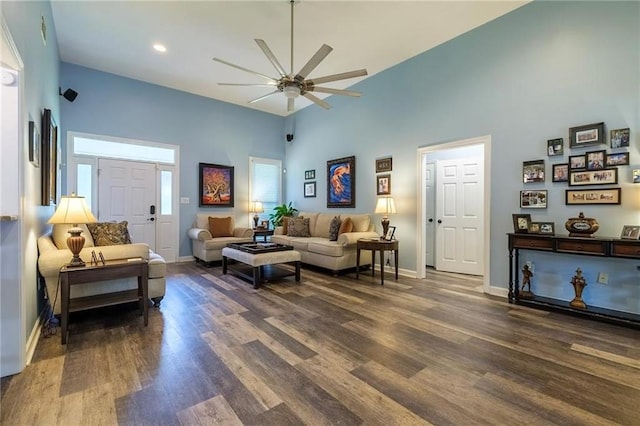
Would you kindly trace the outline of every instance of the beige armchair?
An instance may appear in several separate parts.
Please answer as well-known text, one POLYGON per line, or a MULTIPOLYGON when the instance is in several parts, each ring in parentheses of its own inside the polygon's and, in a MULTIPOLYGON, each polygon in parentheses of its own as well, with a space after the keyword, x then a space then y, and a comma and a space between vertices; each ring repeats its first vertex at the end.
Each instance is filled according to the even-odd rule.
POLYGON ((233 216, 212 215, 204 213, 200 213, 196 215, 196 219, 192 228, 188 230, 188 235, 192 242, 192 252, 196 261, 204 264, 209 267, 213 261, 222 261, 222 250, 228 243, 241 242, 249 242, 253 241, 253 230, 248 227, 235 227, 233 216))

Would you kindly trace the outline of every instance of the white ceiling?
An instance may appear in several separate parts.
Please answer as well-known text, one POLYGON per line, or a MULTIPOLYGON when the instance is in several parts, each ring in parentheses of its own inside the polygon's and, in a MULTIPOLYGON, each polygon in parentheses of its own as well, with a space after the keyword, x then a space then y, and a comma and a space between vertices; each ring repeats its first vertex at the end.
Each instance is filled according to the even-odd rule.
MULTIPOLYGON (((277 78, 278 74, 253 39, 263 39, 287 71, 290 67, 290 6, 288 0, 266 1, 75 1, 53 0, 52 7, 61 60, 67 62, 259 110, 283 116, 287 115, 285 94, 277 94, 259 102, 247 104, 251 100, 270 92, 271 88, 219 86, 217 82, 240 83, 265 83, 264 79, 213 61, 214 56, 249 69, 277 78), (159 42, 167 46, 167 52, 162 54, 153 51, 152 45, 159 42)), ((365 68, 371 76, 515 9, 529 1, 456 1, 346 1, 304 0, 295 4, 294 53, 294 72, 298 71, 324 42, 334 49, 311 74, 310 78, 365 68)), ((345 88, 365 78, 361 77, 322 85, 334 88, 345 88)), ((297 98, 296 110, 313 104, 306 99, 297 98)))

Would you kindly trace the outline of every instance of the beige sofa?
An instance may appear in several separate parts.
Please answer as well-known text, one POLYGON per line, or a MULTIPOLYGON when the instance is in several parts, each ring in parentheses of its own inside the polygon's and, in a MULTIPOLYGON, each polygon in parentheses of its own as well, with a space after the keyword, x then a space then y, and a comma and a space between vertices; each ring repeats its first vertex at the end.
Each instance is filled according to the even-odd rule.
MULTIPOLYGON (((79 225, 83 230, 82 234, 85 238, 85 246, 79 254, 83 261, 90 264, 92 251, 101 252, 106 260, 134 258, 143 258, 149 262, 148 275, 148 289, 149 298, 154 302, 154 306, 158 307, 165 294, 166 282, 166 264, 163 258, 150 250, 146 244, 138 243, 115 245, 95 246, 92 236, 85 225, 79 225)), ((66 247, 67 230, 71 225, 54 225, 52 231, 38 238, 37 242, 39 254, 38 263, 39 274, 44 278, 48 295, 53 306, 53 313, 57 315, 60 311, 60 290, 58 286, 59 270, 72 259, 71 251, 66 247)), ((70 298, 75 298, 122 291, 137 288, 137 280, 133 278, 104 281, 96 283, 75 285, 71 287, 70 298)))
POLYGON ((206 264, 208 267, 213 261, 222 261, 222 250, 228 243, 243 242, 249 242, 253 241, 253 229, 246 227, 236 227, 234 224, 234 218, 227 215, 213 215, 205 213, 198 213, 192 228, 188 230, 188 235, 192 242, 192 253, 196 261, 206 264), (209 227, 209 217, 224 219, 230 217, 231 221, 230 228, 227 236, 213 237, 209 227))
MULTIPOLYGON (((310 237, 300 237, 284 235, 283 227, 276 227, 271 242, 290 245, 301 254, 301 261, 306 264, 317 266, 331 270, 335 275, 340 271, 356 267, 356 241, 361 238, 379 238, 379 234, 375 233, 375 226, 368 214, 344 214, 309 212, 300 212, 297 217, 309 218, 309 225, 310 237), (331 220, 337 216, 342 220, 350 218, 353 225, 353 230, 339 235, 337 241, 330 241, 329 237, 331 220)), ((371 252, 366 250, 361 252, 360 266, 371 265, 371 252)))

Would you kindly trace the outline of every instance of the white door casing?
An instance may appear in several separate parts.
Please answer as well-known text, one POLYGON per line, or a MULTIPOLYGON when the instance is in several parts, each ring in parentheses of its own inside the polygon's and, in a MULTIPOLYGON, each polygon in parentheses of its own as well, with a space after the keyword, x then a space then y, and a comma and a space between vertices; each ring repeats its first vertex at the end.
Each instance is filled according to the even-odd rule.
POLYGON ((424 173, 425 178, 424 182, 425 186, 425 210, 426 214, 425 231, 426 266, 435 266, 435 255, 436 241, 435 237, 436 211, 436 193, 435 188, 436 182, 435 167, 435 163, 426 163, 424 173))

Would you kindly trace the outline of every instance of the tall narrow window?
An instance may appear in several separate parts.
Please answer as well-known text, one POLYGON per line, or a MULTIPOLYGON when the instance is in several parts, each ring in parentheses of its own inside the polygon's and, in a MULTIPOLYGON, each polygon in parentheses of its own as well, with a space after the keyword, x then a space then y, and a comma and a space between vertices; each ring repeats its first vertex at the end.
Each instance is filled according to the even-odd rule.
POLYGON ((161 181, 160 186, 160 215, 172 215, 172 172, 170 171, 162 170, 160 178, 161 181))
POLYGON ((268 220, 269 215, 273 212, 274 207, 282 203, 282 179, 281 172, 282 168, 280 160, 250 157, 250 201, 260 201, 263 205, 264 212, 259 214, 260 220, 268 220))

